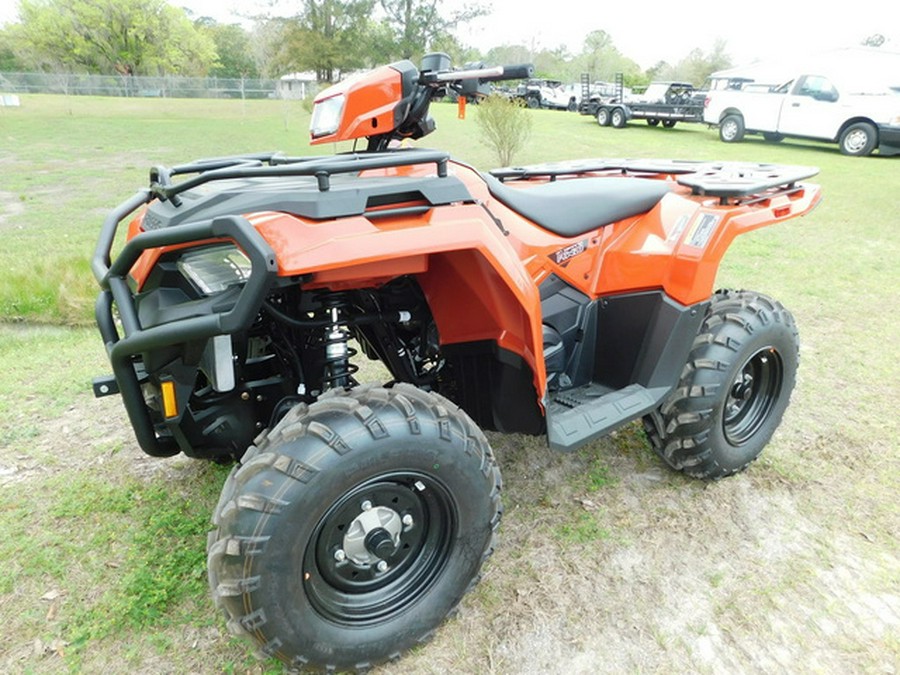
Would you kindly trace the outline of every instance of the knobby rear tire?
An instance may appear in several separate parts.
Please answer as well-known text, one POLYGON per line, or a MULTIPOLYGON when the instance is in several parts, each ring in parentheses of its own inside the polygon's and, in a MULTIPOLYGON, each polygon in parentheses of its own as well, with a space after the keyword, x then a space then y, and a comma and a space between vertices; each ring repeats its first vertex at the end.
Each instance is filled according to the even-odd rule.
POLYGON ((718 291, 714 296, 675 391, 659 409, 644 418, 644 428, 652 446, 669 466, 696 478, 717 479, 740 472, 758 457, 780 423, 794 386, 799 358, 798 336, 793 317, 780 303, 764 295, 748 291, 718 291))
POLYGON ((229 630, 255 643, 261 653, 300 670, 364 671, 426 641, 477 581, 482 564, 492 552, 501 515, 500 474, 485 436, 466 414, 444 398, 401 383, 392 388, 365 387, 324 396, 312 405, 297 405, 277 426, 257 440, 227 480, 214 515, 215 530, 209 534, 208 577, 216 604, 226 613, 229 630), (374 508, 387 530, 372 528, 364 513, 374 508), (365 547, 349 535, 353 530, 367 532, 365 547))

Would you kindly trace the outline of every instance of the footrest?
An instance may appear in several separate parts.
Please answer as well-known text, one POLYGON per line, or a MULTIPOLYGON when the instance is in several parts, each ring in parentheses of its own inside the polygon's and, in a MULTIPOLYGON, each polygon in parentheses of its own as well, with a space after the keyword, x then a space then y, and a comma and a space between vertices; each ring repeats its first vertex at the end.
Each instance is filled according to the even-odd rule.
POLYGON ((619 390, 601 392, 594 384, 555 395, 547 409, 547 430, 549 445, 554 450, 570 452, 646 414, 659 406, 669 392, 669 388, 655 388, 651 389, 635 384, 619 390))

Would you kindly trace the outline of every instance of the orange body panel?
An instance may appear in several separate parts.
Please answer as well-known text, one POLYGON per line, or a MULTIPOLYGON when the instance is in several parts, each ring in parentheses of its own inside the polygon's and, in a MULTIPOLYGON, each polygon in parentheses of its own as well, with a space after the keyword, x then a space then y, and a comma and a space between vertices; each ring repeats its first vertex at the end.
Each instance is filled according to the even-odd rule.
MULTIPOLYGON (((244 214, 274 249, 281 277, 308 276, 303 288, 353 289, 379 286, 405 274, 415 276, 428 299, 443 345, 489 339, 522 357, 533 370, 537 395, 545 391, 546 376, 542 355, 542 322, 538 285, 553 273, 592 298, 648 290, 661 290, 684 306, 708 300, 712 293, 717 269, 730 243, 738 234, 808 212, 820 199, 817 186, 802 187, 788 196, 783 195, 744 206, 721 206, 717 199, 694 196, 665 175, 657 178, 671 182, 671 190, 651 211, 569 238, 544 230, 492 197, 483 178, 471 168, 451 162, 450 172, 464 182, 477 203, 435 207, 421 214, 371 218, 359 216, 317 221, 279 212, 244 214), (553 254, 573 246, 574 255, 558 264, 553 254)), ((434 175, 434 166, 416 165, 372 172, 380 176, 434 175)), ((159 256, 160 250, 146 251, 131 272, 140 285, 159 256)), ((525 189, 541 181, 518 181, 510 184, 525 189)), ((137 232, 140 215, 129 227, 130 237, 137 232)))
POLYGON ((373 71, 366 73, 364 78, 349 78, 329 88, 325 97, 316 99, 316 103, 338 96, 345 96, 345 108, 341 117, 340 125, 334 133, 311 138, 310 143, 314 145, 349 140, 384 133, 393 129, 395 124, 394 111, 402 97, 402 83, 400 73, 389 66, 384 66, 373 71))

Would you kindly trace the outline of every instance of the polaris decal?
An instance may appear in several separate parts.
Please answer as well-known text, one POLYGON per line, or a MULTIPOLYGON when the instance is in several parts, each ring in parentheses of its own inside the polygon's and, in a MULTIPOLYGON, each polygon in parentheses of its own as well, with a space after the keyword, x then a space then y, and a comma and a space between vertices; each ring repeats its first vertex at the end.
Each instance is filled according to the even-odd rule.
POLYGON ((551 254, 550 257, 555 263, 561 266, 565 266, 572 258, 584 252, 588 246, 588 240, 582 240, 582 241, 572 244, 551 254))
POLYGON ((720 216, 712 214, 703 214, 698 220, 691 230, 687 239, 686 244, 690 246, 702 249, 706 247, 713 233, 721 220, 720 216))

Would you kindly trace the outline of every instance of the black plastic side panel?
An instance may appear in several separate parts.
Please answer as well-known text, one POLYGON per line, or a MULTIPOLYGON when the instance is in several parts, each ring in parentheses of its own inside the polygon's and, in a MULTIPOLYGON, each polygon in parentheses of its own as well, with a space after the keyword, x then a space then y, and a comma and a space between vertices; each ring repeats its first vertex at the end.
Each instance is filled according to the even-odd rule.
POLYGON ((447 345, 442 348, 445 361, 445 368, 440 381, 439 392, 449 398, 466 411, 481 428, 504 432, 515 432, 536 435, 544 432, 544 419, 538 403, 539 397, 534 387, 532 371, 520 356, 499 347, 489 340, 470 343, 447 345))
POLYGON ((708 302, 687 307, 675 302, 660 292, 655 291, 604 298, 598 303, 598 324, 593 381, 613 389, 620 389, 632 384, 639 384, 649 388, 675 386, 705 313, 708 302))
MULTIPOLYGON (((596 302, 592 302, 589 297, 574 288, 555 275, 551 275, 539 286, 542 314, 542 323, 557 332, 562 339, 565 352, 565 374, 568 378, 568 386, 575 386, 589 382, 593 372, 594 350, 589 346, 594 343, 596 331, 596 302)), ((558 385, 560 378, 558 377, 550 383, 554 386, 558 385)), ((548 368, 548 379, 552 375, 548 368)))

